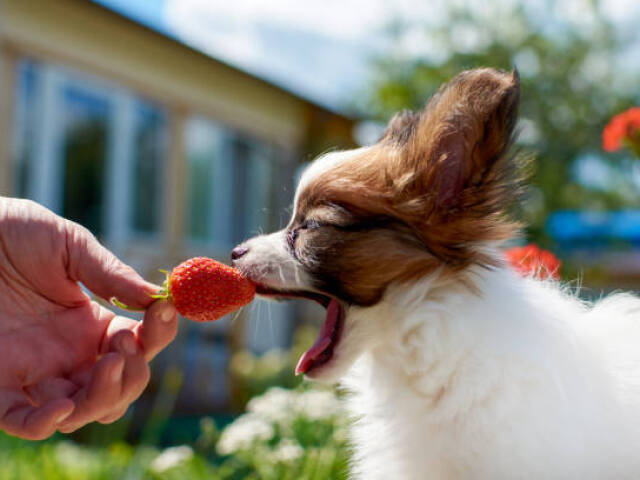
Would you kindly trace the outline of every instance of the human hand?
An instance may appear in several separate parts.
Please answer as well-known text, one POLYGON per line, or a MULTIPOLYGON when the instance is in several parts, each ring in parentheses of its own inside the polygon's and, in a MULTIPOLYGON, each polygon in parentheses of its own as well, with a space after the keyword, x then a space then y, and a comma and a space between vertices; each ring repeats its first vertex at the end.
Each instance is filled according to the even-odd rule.
POLYGON ((44 439, 58 430, 67 433, 94 421, 109 423, 123 416, 128 407, 143 391, 149 380, 148 362, 175 337, 177 330, 177 314, 170 302, 153 302, 149 295, 159 288, 142 279, 132 268, 124 264, 98 242, 87 229, 56 215, 36 203, 26 200, 0 198, 0 373, 0 428, 13 435, 28 439, 44 439), (134 308, 146 309, 142 322, 121 316, 91 300, 79 283, 104 299, 115 297, 134 308))

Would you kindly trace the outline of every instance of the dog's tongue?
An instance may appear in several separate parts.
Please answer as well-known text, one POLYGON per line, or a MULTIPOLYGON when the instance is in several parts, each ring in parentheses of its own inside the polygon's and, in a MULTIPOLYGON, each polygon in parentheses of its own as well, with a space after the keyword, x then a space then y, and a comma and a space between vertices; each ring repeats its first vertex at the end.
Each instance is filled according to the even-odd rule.
POLYGON ((312 347, 305 352, 301 357, 296 367, 295 372, 296 375, 306 373, 326 350, 330 347, 333 341, 332 337, 340 314, 340 304, 333 298, 327 308, 325 321, 315 342, 312 347))

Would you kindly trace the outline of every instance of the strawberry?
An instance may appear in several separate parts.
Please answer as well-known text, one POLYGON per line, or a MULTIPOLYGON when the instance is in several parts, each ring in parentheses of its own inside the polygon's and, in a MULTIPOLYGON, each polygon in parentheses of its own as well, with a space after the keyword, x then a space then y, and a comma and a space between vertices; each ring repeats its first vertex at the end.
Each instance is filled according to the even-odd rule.
POLYGON ((209 258, 203 257, 194 257, 175 267, 171 273, 165 271, 167 276, 163 288, 154 298, 171 300, 180 314, 188 319, 199 322, 215 320, 238 309, 252 301, 255 295, 255 285, 241 274, 238 270, 209 258))

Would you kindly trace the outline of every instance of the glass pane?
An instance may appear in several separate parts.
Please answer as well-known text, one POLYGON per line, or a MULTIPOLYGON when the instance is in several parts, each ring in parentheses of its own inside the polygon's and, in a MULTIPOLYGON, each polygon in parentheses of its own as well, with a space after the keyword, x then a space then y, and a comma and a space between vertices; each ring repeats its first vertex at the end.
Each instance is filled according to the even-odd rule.
POLYGON ((95 234, 100 236, 103 226, 103 202, 104 179, 108 134, 109 104, 107 99, 74 87, 67 87, 64 91, 63 109, 64 121, 63 157, 64 171, 64 190, 62 215, 85 226, 95 234))
POLYGON ((29 61, 23 61, 19 67, 18 72, 16 104, 16 133, 14 147, 15 156, 16 196, 21 197, 30 197, 30 187, 31 177, 33 173, 34 151, 34 141, 37 118, 39 111, 37 98, 39 77, 36 63, 29 61))
POLYGON ((267 145, 255 143, 247 162, 247 193, 245 213, 246 217, 246 229, 245 236, 251 236, 272 230, 271 220, 274 206, 272 199, 272 192, 274 188, 274 184, 273 165, 271 161, 270 151, 267 145))
POLYGON ((189 204, 191 207, 189 210, 189 231, 191 238, 199 240, 206 240, 210 239, 210 233, 208 217, 209 199, 209 194, 211 187, 211 177, 212 165, 209 157, 202 155, 192 155, 190 159, 189 188, 189 204))
POLYGON ((233 189, 233 213, 234 223, 232 227, 232 241, 236 244, 241 242, 247 238, 248 224, 248 220, 246 214, 247 210, 248 184, 247 180, 248 176, 247 170, 251 153, 249 144, 244 138, 230 138, 230 157, 234 164, 233 189))
POLYGON ((204 120, 192 120, 188 125, 186 138, 189 163, 189 181, 188 186, 189 204, 187 213, 189 234, 192 239, 209 242, 221 248, 229 248, 255 234, 268 231, 272 229, 274 182, 275 169, 273 165, 271 147, 254 139, 232 133, 204 120))
POLYGON ((162 111, 153 105, 139 104, 136 113, 136 124, 132 189, 133 210, 132 215, 132 226, 134 231, 145 233, 157 233, 160 229, 160 208, 162 204, 162 200, 160 196, 162 177, 166 155, 165 148, 166 144, 165 137, 167 133, 165 117, 162 111))
POLYGON ((273 205, 271 197, 274 175, 269 146, 258 141, 241 138, 236 138, 231 141, 231 153, 235 168, 234 188, 235 192, 234 199, 234 242, 238 243, 261 232, 268 232, 271 228, 271 217, 273 205))
POLYGON ((223 140, 229 136, 228 131, 218 128, 216 132, 218 140, 216 153, 213 159, 213 201, 211 214, 212 236, 213 241, 219 248, 228 249, 234 245, 233 230, 233 225, 237 221, 237 217, 234 213, 233 205, 234 185, 233 181, 236 168, 229 153, 228 144, 223 140))
POLYGON ((210 125, 201 120, 195 119, 188 123, 186 131, 186 147, 188 162, 188 182, 187 189, 188 199, 187 208, 188 232, 191 239, 201 241, 206 241, 211 239, 210 211, 212 200, 213 159, 216 153, 216 142, 210 125))

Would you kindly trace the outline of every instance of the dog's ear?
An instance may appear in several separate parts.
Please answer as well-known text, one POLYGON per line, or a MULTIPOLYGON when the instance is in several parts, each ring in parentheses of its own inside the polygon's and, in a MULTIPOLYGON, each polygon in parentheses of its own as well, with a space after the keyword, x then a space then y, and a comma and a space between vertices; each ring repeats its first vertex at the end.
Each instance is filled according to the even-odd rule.
POLYGON ((382 141, 389 141, 400 144, 406 144, 409 139, 413 134, 420 121, 420 114, 409 110, 403 110, 394 115, 389 122, 381 138, 382 141))
POLYGON ((402 112, 392 119, 382 141, 391 142, 402 149, 403 163, 414 171, 412 190, 421 190, 433 198, 435 207, 451 208, 464 207, 466 193, 473 191, 477 195, 484 195, 483 201, 491 200, 486 196, 494 196, 505 187, 502 183, 511 167, 505 164, 508 160, 506 153, 512 142, 514 126, 516 121, 519 97, 519 80, 517 72, 505 73, 490 69, 476 69, 461 73, 437 92, 422 111, 415 113, 402 112))
POLYGON ((514 134, 519 98, 519 79, 516 72, 506 73, 491 69, 477 69, 461 73, 437 92, 422 111, 414 113, 403 112, 392 119, 379 146, 389 153, 385 158, 383 172, 385 177, 378 190, 391 192, 390 204, 394 215, 412 227, 432 252, 452 265, 464 265, 474 262, 486 264, 492 262, 470 246, 487 241, 502 241, 515 235, 520 225, 509 220, 507 215, 510 205, 517 200, 523 188, 519 158, 508 155, 514 134))
POLYGON ((510 170, 509 166, 504 164, 506 151, 511 145, 517 114, 519 98, 519 79, 517 73, 507 74, 487 69, 464 72, 451 81, 428 105, 424 121, 418 134, 430 136, 430 132, 436 133, 430 142, 429 161, 435 167, 433 172, 438 206, 454 206, 465 188, 480 189, 492 186, 498 177, 503 177, 505 168, 510 170))

